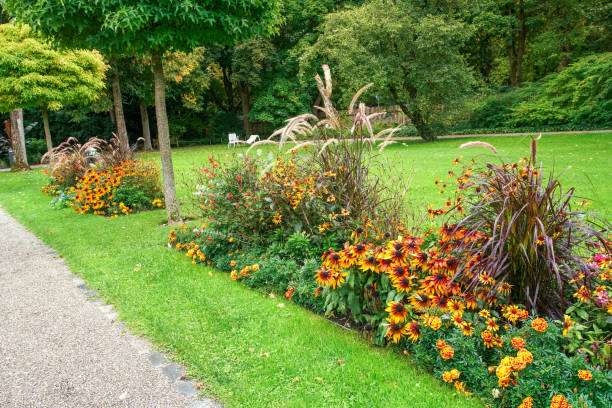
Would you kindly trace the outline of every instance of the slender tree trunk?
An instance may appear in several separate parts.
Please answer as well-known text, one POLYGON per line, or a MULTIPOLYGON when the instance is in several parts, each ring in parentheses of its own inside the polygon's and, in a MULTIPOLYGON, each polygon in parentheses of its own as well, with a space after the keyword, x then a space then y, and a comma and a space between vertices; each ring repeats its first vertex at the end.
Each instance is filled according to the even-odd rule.
POLYGON ((152 52, 152 66, 154 75, 155 89, 155 101, 159 148, 161 156, 165 203, 168 220, 168 224, 176 224, 181 222, 178 199, 177 199, 170 145, 169 128, 168 124, 165 100, 165 86, 161 53, 156 50, 152 52))
POLYGON ((12 171, 21 171, 30 170, 27 160, 23 119, 23 114, 22 109, 17 109, 12 111, 10 116, 11 128, 11 141, 13 152, 14 161, 13 164, 12 171))
POLYGON ((231 67, 222 67, 222 77, 227 99, 227 111, 230 112, 234 111, 234 98, 233 85, 231 81, 232 71, 231 67))
POLYGON ((149 118, 148 114, 147 107, 142 99, 139 102, 140 111, 141 117, 142 127, 144 142, 144 147, 145 151, 149 151, 153 150, 152 147, 150 131, 149 122, 149 118))
POLYGON ((123 110, 122 94, 121 91, 116 60, 111 59, 111 65, 113 66, 111 78, 113 98, 118 135, 120 143, 127 149, 129 146, 129 142, 123 110))
POLYGON ((115 116, 114 105, 113 106, 109 111, 109 115, 110 119, 113 124, 116 124, 116 120, 115 116))
POLYGON ((252 128, 251 123, 249 118, 249 114, 251 107, 251 101, 250 92, 248 86, 241 86, 240 89, 241 104, 243 120, 243 126, 246 138, 250 136, 252 132, 252 128))
POLYGON ((510 25, 509 29, 511 38, 507 40, 507 49, 510 74, 510 86, 517 87, 521 85, 522 77, 522 65, 526 44, 527 31, 525 10, 521 0, 515 5, 507 5, 506 9, 506 13, 509 17, 510 25), (515 17, 519 26, 515 26, 513 17, 515 17))
POLYGON ((47 147, 47 151, 51 151, 53 147, 51 135, 49 124, 48 114, 48 110, 46 106, 42 105, 42 111, 43 125, 45 136, 47 147))

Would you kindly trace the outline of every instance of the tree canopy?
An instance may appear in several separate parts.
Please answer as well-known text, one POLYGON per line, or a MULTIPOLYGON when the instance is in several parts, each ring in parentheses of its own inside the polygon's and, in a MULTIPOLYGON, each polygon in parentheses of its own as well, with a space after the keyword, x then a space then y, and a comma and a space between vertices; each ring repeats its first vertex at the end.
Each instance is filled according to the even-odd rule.
POLYGON ((97 0, 50 0, 42 2, 37 0, 7 0, 5 6, 11 14, 54 39, 61 45, 94 48, 108 54, 146 53, 154 49, 164 51, 170 49, 189 51, 195 47, 206 44, 231 44, 238 39, 244 39, 259 34, 272 34, 280 21, 280 0, 244 0, 228 1, 206 0, 97 0))
POLYGON ((431 15, 424 15, 416 8, 389 0, 375 0, 364 5, 329 15, 323 26, 323 33, 312 47, 308 49, 303 58, 303 63, 308 67, 310 59, 317 59, 321 56, 334 67, 334 75, 341 80, 345 88, 345 102, 349 102, 349 95, 363 86, 365 78, 374 83, 374 89, 382 93, 386 100, 398 105, 412 121, 424 139, 429 140, 434 136, 433 125, 446 106, 457 101, 470 90, 473 80, 471 73, 459 51, 470 31, 461 23, 431 15))
POLYGON ((0 27, 0 112, 7 112, 17 108, 46 107, 51 110, 58 110, 65 106, 84 105, 97 99, 104 86, 104 74, 106 67, 99 52, 79 50, 60 51, 53 49, 50 45, 27 26, 18 26, 3 23, 0 27))

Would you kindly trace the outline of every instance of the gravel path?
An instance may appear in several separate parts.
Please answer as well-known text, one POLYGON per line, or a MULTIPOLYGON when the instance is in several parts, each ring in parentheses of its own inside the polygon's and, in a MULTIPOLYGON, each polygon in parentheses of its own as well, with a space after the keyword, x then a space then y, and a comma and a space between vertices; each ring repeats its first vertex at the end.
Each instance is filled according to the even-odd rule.
POLYGON ((152 346, 146 341, 127 332, 121 323, 115 322, 116 315, 111 306, 90 298, 95 292, 88 289, 80 278, 74 276, 53 250, 44 244, 0 208, 0 407, 185 407, 200 408, 221 406, 210 400, 198 400, 194 383, 184 379, 182 367, 168 363, 162 354, 152 351, 152 346))

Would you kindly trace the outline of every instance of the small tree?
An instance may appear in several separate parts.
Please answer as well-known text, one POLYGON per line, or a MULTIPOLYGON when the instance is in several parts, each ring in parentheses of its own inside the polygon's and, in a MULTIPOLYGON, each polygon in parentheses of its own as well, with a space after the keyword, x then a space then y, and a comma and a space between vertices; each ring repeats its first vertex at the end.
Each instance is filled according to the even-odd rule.
POLYGON ((115 55, 129 53, 150 55, 154 75, 156 116, 164 182, 165 203, 169 223, 178 223, 180 219, 179 206, 176 194, 171 154, 168 122, 165 101, 165 85, 162 60, 164 52, 174 49, 189 51, 198 45, 217 44, 230 44, 237 40, 248 38, 258 34, 270 34, 280 22, 280 0, 235 0, 230 2, 218 0, 102 0, 94 2, 87 0, 51 0, 43 2, 36 0, 6 0, 6 6, 8 11, 66 46, 76 45, 100 49, 104 54, 115 55))
MULTIPOLYGON (((387 101, 397 104, 414 125, 423 139, 432 141, 435 137, 433 126, 447 106, 455 102, 471 89, 472 75, 462 58, 459 49, 468 32, 462 24, 439 16, 425 15, 419 10, 405 3, 388 0, 374 0, 359 7, 355 7, 329 15, 322 27, 323 33, 315 44, 307 50, 302 60, 304 67, 321 57, 334 69, 335 74, 350 90, 355 91, 366 81, 374 81, 376 92, 381 92, 387 101)), ((345 97, 350 98, 350 91, 345 97)))
POLYGON ((52 143, 48 117, 48 110, 58 110, 67 105, 73 106, 89 104, 98 98, 100 92, 104 87, 104 77, 105 65, 99 53, 94 51, 58 51, 53 49, 27 26, 17 26, 3 23, 0 27, 0 112, 7 112, 19 108, 23 109, 37 107, 41 108, 48 151, 52 149, 52 143))

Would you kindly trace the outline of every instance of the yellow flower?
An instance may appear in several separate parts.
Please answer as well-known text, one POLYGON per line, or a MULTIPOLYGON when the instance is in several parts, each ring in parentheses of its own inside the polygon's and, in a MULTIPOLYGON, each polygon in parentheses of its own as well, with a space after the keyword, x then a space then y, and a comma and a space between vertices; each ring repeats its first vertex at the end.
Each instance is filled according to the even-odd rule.
POLYGON ((578 373, 578 377, 583 380, 586 381, 592 380, 592 374, 590 371, 586 370, 579 370, 578 373))

